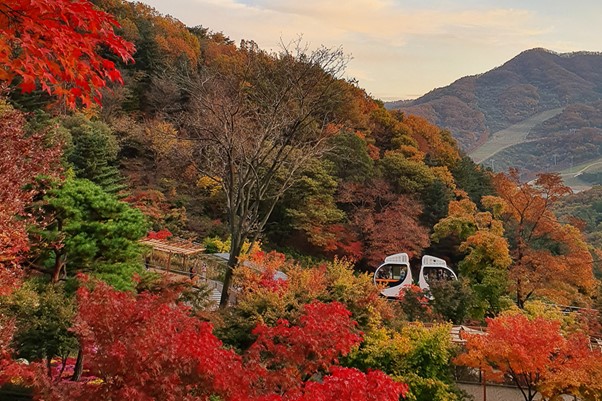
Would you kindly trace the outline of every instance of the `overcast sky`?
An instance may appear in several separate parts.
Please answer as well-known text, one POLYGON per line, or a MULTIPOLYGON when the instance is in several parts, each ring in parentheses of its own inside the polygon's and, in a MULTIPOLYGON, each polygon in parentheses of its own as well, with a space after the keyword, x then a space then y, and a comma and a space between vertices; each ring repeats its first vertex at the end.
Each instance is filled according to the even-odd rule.
POLYGON ((312 46, 341 47, 353 57, 347 69, 347 76, 355 78, 372 96, 385 100, 416 98, 437 87, 445 86, 461 77, 485 72, 502 64, 522 51, 536 47, 542 47, 559 52, 580 51, 602 51, 602 1, 598 0, 446 0, 156 0, 143 0, 163 14, 170 14, 190 26, 201 25, 215 31, 220 31, 238 43, 242 39, 252 39, 265 49, 277 49, 281 38, 287 42, 301 35, 312 46))

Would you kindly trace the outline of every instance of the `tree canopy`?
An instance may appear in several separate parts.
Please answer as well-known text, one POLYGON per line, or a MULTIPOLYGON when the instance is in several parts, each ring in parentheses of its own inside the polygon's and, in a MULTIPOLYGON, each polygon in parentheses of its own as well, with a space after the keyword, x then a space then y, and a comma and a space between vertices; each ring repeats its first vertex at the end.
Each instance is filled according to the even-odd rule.
POLYGON ((0 81, 16 83, 23 92, 30 92, 38 88, 48 93, 64 99, 69 107, 75 108, 77 100, 88 106, 94 102, 99 103, 101 98, 100 88, 105 87, 107 81, 122 82, 121 75, 114 61, 99 54, 100 47, 104 46, 121 60, 125 62, 133 61, 134 46, 116 34, 113 29, 118 26, 117 21, 109 14, 99 10, 87 1, 55 0, 37 0, 33 1, 17 0, 5 0, 0 6, 0 81))

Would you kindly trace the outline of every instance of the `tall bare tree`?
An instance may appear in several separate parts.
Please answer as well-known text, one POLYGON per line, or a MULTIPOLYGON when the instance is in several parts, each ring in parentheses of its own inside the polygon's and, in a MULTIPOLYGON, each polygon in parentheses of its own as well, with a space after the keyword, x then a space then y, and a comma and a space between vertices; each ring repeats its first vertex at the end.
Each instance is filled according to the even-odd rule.
POLYGON ((194 163, 200 173, 220 184, 226 196, 226 206, 231 242, 230 255, 220 305, 224 307, 228 303, 232 271, 238 261, 245 239, 255 241, 261 233, 277 202, 295 181, 301 168, 310 160, 323 154, 327 138, 336 132, 337 116, 336 110, 341 108, 344 97, 340 79, 348 60, 340 49, 321 48, 310 52, 297 41, 276 53, 263 52, 252 42, 242 42, 239 53, 203 69, 198 75, 187 80, 185 87, 189 98, 184 131, 191 146, 194 163))

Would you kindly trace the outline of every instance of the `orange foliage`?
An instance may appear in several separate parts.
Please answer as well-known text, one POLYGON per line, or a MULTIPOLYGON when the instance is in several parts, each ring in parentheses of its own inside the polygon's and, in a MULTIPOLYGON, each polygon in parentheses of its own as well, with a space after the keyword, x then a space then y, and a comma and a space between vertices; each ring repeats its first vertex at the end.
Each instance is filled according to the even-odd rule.
POLYGON ((158 15, 153 18, 154 27, 157 31, 155 39, 161 54, 170 65, 175 65, 178 60, 185 60, 193 66, 197 65, 200 55, 200 46, 198 38, 191 34, 183 23, 173 17, 167 16, 160 16, 158 15))
POLYGON ((455 359, 456 364, 483 369, 488 380, 503 382, 506 377, 510 377, 521 390, 526 401, 533 400, 537 392, 541 392, 544 396, 549 397, 565 394, 580 395, 585 386, 593 384, 599 388, 599 382, 592 381, 587 372, 594 367, 596 377, 600 377, 602 359, 598 351, 590 351, 588 338, 579 333, 563 336, 561 332, 561 325, 560 321, 539 317, 531 319, 522 314, 509 314, 488 320, 487 334, 466 334, 466 352, 455 359))
POLYGON ((420 151, 430 155, 432 159, 439 161, 442 165, 451 166, 455 164, 460 158, 456 144, 450 132, 444 131, 440 128, 428 122, 427 120, 417 116, 411 115, 404 118, 403 121, 412 131, 412 137, 418 142, 420 151))
POLYGON ((593 275, 593 260, 581 233, 576 227, 559 223, 551 209, 555 201, 570 192, 557 174, 540 174, 533 184, 518 182, 518 171, 511 171, 510 176, 498 175, 493 179, 499 197, 484 198, 484 204, 489 205, 499 217, 503 219, 507 231, 515 244, 512 255, 514 261, 510 273, 519 306, 523 305, 525 301, 534 295, 542 296, 561 304, 570 304, 587 305, 591 302, 589 298, 597 285, 593 275))
POLYGON ((236 57, 237 53, 236 46, 231 42, 221 33, 211 33, 207 39, 201 41, 201 49, 203 60, 206 65, 209 65, 223 58, 236 57))
POLYGON ((244 299, 262 297, 274 292, 282 300, 292 297, 299 297, 306 302, 316 299, 326 291, 326 286, 324 272, 319 269, 301 269, 292 262, 287 261, 284 254, 274 251, 268 252, 258 251, 250 254, 237 270, 237 281, 241 284, 240 296, 244 299), (275 273, 280 270, 286 271, 287 276, 286 281, 275 277, 275 273))

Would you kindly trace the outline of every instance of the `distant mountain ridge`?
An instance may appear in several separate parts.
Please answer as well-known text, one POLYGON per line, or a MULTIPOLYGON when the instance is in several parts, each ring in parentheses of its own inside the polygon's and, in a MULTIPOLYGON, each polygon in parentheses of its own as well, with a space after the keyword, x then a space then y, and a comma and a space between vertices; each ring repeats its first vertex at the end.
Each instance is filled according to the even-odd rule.
MULTIPOLYGON (((460 78, 448 86, 435 89, 416 100, 387 103, 387 107, 424 117, 433 123, 450 130, 463 149, 470 152, 487 142, 494 133, 513 126, 542 112, 569 106, 578 110, 598 109, 598 101, 602 100, 602 53, 585 51, 570 53, 558 53, 537 47, 521 53, 502 65, 482 74, 460 78)), ((532 137, 525 133, 528 142, 533 149, 534 142, 556 137, 549 145, 553 147, 556 142, 563 143, 562 148, 540 150, 545 159, 547 151, 555 152, 554 166, 571 163, 583 162, 602 156, 598 150, 589 149, 585 154, 569 154, 578 150, 567 146, 567 135, 588 142, 594 133, 598 136, 602 133, 591 129, 585 133, 579 131, 590 126, 582 113, 577 122, 570 120, 574 113, 563 113, 555 117, 553 124, 542 123, 533 129, 537 136, 532 137)), ((545 170, 547 161, 535 158, 519 166, 530 171, 545 170)), ((524 155, 518 144, 507 149, 505 158, 512 158, 515 153, 520 160, 524 155)))

